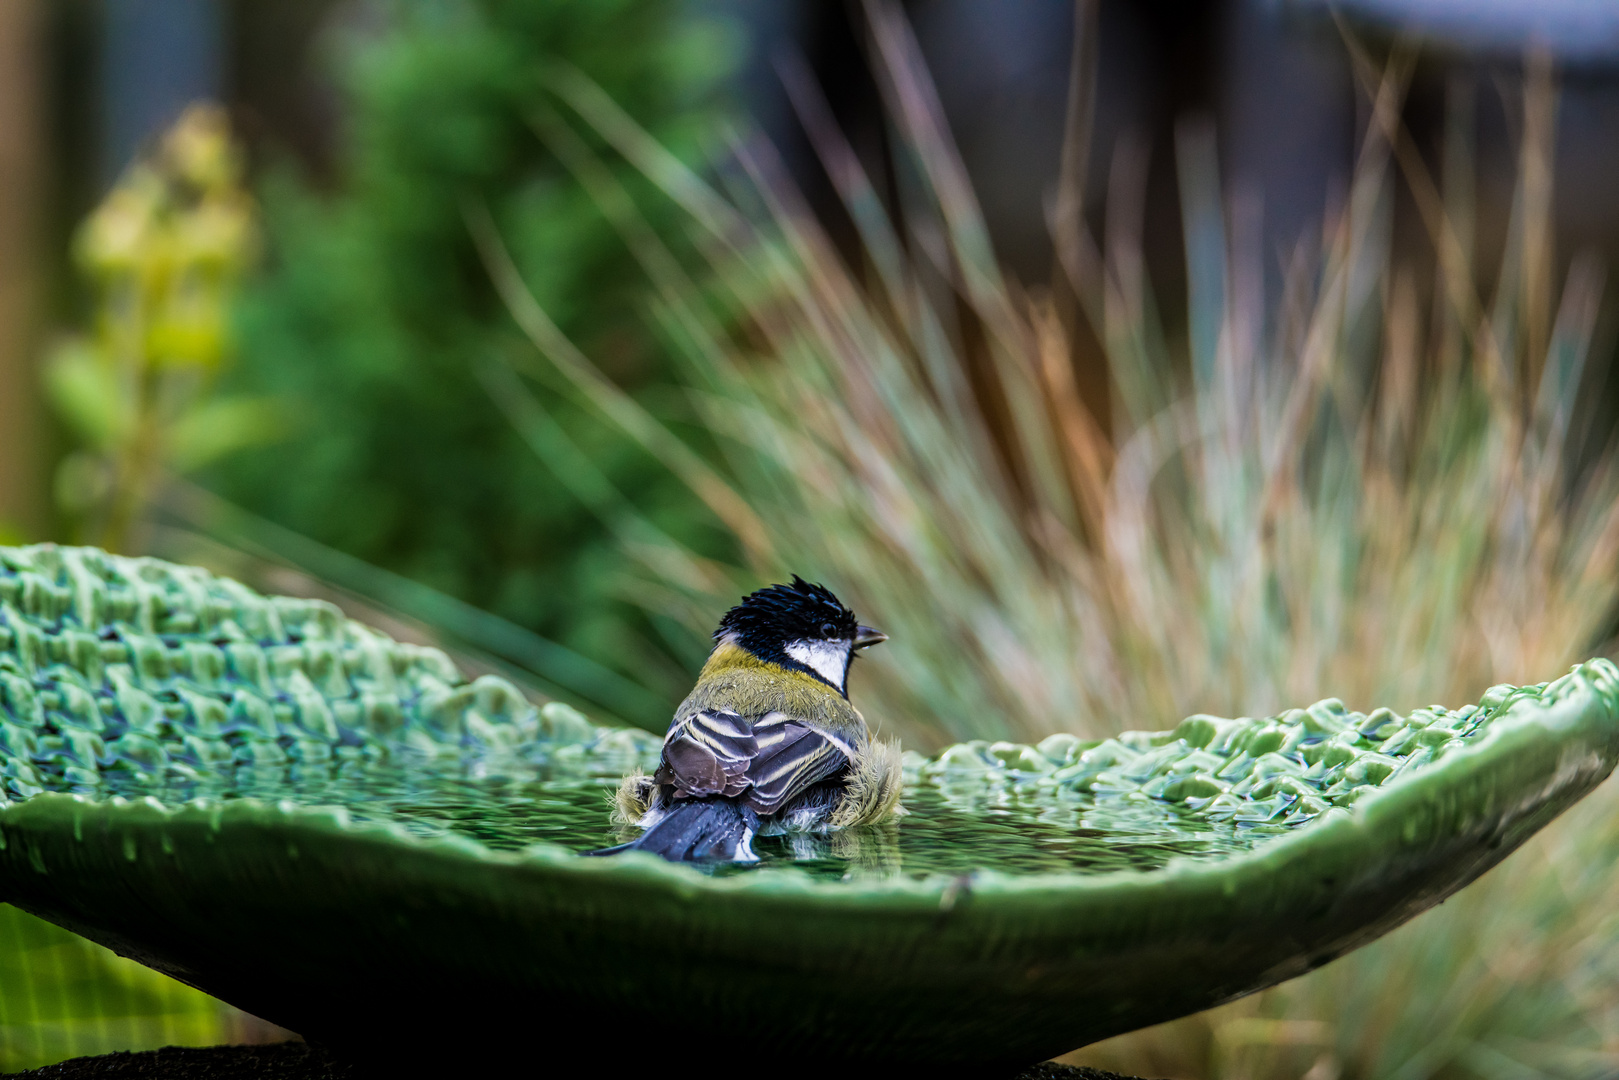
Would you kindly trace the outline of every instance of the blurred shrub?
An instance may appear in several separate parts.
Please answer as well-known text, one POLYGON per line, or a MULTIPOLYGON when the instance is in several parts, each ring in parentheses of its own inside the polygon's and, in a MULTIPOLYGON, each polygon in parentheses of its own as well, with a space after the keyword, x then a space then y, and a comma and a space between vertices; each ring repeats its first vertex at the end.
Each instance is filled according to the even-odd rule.
MULTIPOLYGON (((544 101, 543 74, 563 61, 585 69, 675 151, 690 158, 716 115, 708 103, 735 53, 720 27, 691 22, 673 0, 440 0, 373 5, 374 23, 334 42, 345 108, 339 189, 326 194, 282 171, 264 189, 271 267, 250 289, 241 311, 243 357, 233 383, 250 393, 279 395, 298 418, 295 438, 217 469, 214 489, 267 519, 565 643, 652 688, 634 721, 660 727, 689 680, 689 667, 701 654, 690 638, 623 601, 622 559, 599 522, 516 436, 472 374, 495 356, 524 349, 477 261, 464 218, 468 205, 487 206, 510 241, 525 283, 620 386, 673 421, 679 412, 662 359, 642 321, 631 259, 609 223, 535 136, 530 120, 544 101)), ((691 497, 651 457, 609 426, 593 423, 566 392, 543 386, 536 392, 557 424, 654 519, 701 550, 724 549, 722 533, 707 528, 691 497)))
POLYGON ((46 363, 49 397, 81 445, 59 465, 56 486, 58 501, 82 540, 116 550, 124 550, 145 505, 165 472, 192 470, 239 448, 263 442, 276 428, 268 399, 217 393, 218 376, 229 357, 228 310, 238 279, 256 248, 255 207, 242 185, 241 164, 222 110, 201 104, 188 110, 149 155, 135 162, 77 232, 74 252, 78 266, 94 282, 96 299, 93 330, 60 343, 46 363))

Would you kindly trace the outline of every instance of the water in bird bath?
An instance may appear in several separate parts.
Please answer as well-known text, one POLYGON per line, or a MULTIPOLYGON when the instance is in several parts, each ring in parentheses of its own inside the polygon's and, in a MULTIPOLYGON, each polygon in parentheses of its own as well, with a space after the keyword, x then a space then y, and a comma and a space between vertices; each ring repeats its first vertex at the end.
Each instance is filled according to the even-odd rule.
MULTIPOLYGON (((1384 709, 1365 717, 1331 701, 1263 720, 1189 719, 1172 733, 1133 733, 1098 742, 1057 735, 1035 747, 1004 743, 962 743, 931 760, 908 754, 905 815, 889 823, 826 836, 761 837, 758 864, 712 868, 717 873, 758 873, 789 865, 821 878, 952 875, 987 869, 1014 874, 1153 870, 1175 859, 1213 858, 1252 848, 1460 745, 1484 727, 1487 713, 1475 705, 1459 711, 1421 710, 1404 719, 1384 709)), ((97 769, 77 768, 71 745, 38 747, 30 774, 7 780, 13 797, 54 789, 97 797, 154 798, 166 805, 247 798, 343 808, 356 821, 392 822, 422 836, 456 835, 508 852, 545 842, 581 852, 617 843, 626 836, 610 823, 610 795, 627 768, 656 766, 657 741, 642 734, 599 729, 595 740, 560 747, 539 744, 522 752, 431 756, 402 749, 383 756, 322 748, 308 760, 272 764, 188 764, 181 754, 155 770, 104 748, 97 769)))
MULTIPOLYGON (((46 791, 159 800, 162 804, 248 799, 343 808, 354 820, 391 822, 417 834, 461 836, 507 852, 544 842, 583 852, 623 840, 610 822, 608 795, 625 772, 656 767, 660 740, 650 733, 597 727, 563 705, 534 706, 510 683, 488 676, 468 682, 443 654, 390 640, 321 603, 259 595, 198 569, 50 546, 0 551, 0 806, 46 791)), ((1055 734, 1036 746, 980 742, 955 745, 930 760, 907 753, 906 815, 890 823, 832 835, 759 838, 760 864, 715 871, 758 874, 789 863, 819 877, 960 874, 984 868, 1010 872, 1152 870, 1174 859, 1219 858, 1334 812, 1475 738, 1513 695, 1541 693, 1502 687, 1462 710, 1420 709, 1403 718, 1383 708, 1364 716, 1331 699, 1264 719, 1188 718, 1172 732, 1126 734, 1100 741, 1055 734)))

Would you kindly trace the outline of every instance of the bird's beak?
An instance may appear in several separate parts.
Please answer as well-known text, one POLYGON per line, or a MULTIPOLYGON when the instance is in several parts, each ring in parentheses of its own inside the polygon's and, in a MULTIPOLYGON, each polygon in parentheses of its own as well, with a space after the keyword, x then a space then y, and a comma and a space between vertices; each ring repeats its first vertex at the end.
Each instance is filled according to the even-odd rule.
POLYGON ((858 627, 853 646, 857 650, 886 641, 889 637, 884 633, 872 627, 862 625, 858 627))

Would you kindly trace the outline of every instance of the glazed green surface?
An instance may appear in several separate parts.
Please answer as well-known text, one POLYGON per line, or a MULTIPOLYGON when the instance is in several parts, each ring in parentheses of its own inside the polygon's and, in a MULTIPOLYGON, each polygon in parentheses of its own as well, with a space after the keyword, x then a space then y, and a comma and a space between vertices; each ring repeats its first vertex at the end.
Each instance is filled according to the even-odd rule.
MULTIPOLYGON (((419 836, 463 836, 503 851, 549 841, 579 852, 613 844, 605 795, 625 771, 656 766, 659 741, 644 732, 597 728, 565 706, 536 709, 505 681, 489 676, 467 684, 441 653, 394 642, 317 602, 265 597, 197 570, 78 548, 8 552, 0 578, 1 804, 50 791, 90 797, 154 798, 166 805, 246 798, 345 808, 355 821, 392 822, 419 836)), ((907 758, 907 815, 892 829, 865 830, 835 839, 800 837, 762 840, 763 870, 785 863, 833 879, 853 870, 916 876, 990 869, 1011 873, 1155 869, 1175 858, 1219 857, 1253 848, 1481 736, 1508 693, 1503 687, 1481 706, 1360 715, 1333 699, 1263 720, 1190 717, 1172 733, 1133 733, 1097 742, 1056 734, 1037 746, 977 743, 954 746, 935 759, 907 758)))
POLYGON ((428 985, 461 988, 428 1010, 465 1009, 467 1024, 529 1026, 546 1015, 560 1032, 651 1042, 717 1008, 745 1023, 737 1043, 795 1047, 809 1057, 1024 1063, 1268 986, 1373 938, 1467 883, 1609 773, 1619 746, 1619 670, 1596 660, 1542 687, 1492 689, 1476 707, 1358 714, 1331 700, 1264 720, 1191 717, 1169 732, 1087 742, 1056 735, 1035 747, 968 743, 907 764, 907 816, 886 827, 761 842, 762 864, 705 871, 638 854, 587 860, 574 853, 613 842, 606 795, 623 771, 655 762, 659 740, 642 732, 597 728, 564 706, 534 707, 501 679, 464 680, 440 652, 393 642, 319 603, 261 596, 200 571, 80 549, 0 549, 0 896, 306 1034, 337 1040, 418 1031, 428 985), (788 994, 799 1009, 769 1009, 788 994))

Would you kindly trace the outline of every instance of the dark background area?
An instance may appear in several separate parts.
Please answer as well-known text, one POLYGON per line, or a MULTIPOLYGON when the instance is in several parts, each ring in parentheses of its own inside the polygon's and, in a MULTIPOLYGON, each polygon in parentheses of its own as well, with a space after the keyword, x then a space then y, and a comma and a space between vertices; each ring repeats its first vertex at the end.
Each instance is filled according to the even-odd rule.
MULTIPOLYGON (((1173 148, 1177 124, 1213 123, 1227 191, 1249 205, 1272 273, 1343 189, 1366 117, 1335 21, 1324 4, 1236 0, 1104 0, 1099 5, 1098 90, 1086 196, 1094 227, 1101 229, 1110 171, 1144 170, 1146 257, 1159 289, 1176 290, 1185 278, 1173 148)), ((292 162, 316 183, 332 183, 345 120, 330 68, 328 42, 335 32, 362 32, 377 12, 357 0, 61 0, 34 11, 44 123, 39 253, 58 259, 73 228, 141 146, 198 96, 224 100, 257 165, 292 162)), ((1437 168, 1448 100, 1467 102, 1476 123, 1481 265, 1491 265, 1504 235, 1515 162, 1515 73, 1532 41, 1547 45, 1562 63, 1556 178, 1560 250, 1566 259, 1575 244, 1619 251, 1619 202, 1609 197, 1619 177, 1619 45, 1612 24, 1570 5, 1480 5, 1469 23, 1440 17, 1450 6, 1412 0, 1350 6, 1350 25, 1379 53, 1399 31, 1427 32, 1428 46, 1407 101, 1404 119, 1437 168)), ((1063 0, 911 0, 906 5, 1003 260, 1027 283, 1050 275, 1052 245, 1042 212, 1058 175, 1073 37, 1073 5, 1063 0)), ((749 60, 734 81, 734 98, 781 148, 794 175, 830 218, 832 200, 780 87, 774 61, 788 51, 806 58, 855 146, 874 164, 883 158, 880 100, 868 70, 858 5, 802 0, 694 0, 694 9, 734 21, 750 40, 749 60)), ((44 324, 70 319, 81 302, 59 266, 44 324)), ((8 518, 39 522, 42 507, 26 510, 6 495, 8 518)))

